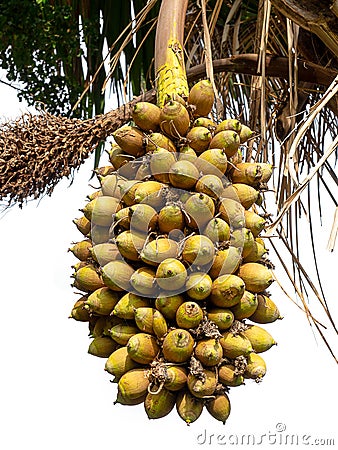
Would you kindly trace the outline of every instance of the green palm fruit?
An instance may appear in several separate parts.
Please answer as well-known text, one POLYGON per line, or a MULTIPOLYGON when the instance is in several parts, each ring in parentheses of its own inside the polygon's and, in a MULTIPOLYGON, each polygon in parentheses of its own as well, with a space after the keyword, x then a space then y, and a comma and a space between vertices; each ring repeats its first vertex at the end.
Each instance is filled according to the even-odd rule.
POLYGON ((185 220, 184 215, 180 206, 173 204, 164 206, 159 212, 158 217, 158 224, 159 228, 162 233, 169 233, 174 230, 183 230, 185 225, 185 220))
POLYGON ((236 119, 226 119, 224 120, 218 124, 215 130, 215 134, 216 134, 222 131, 229 130, 235 131, 238 133, 240 133, 242 126, 242 124, 236 119))
POLYGON ((156 279, 157 283, 161 289, 168 291, 174 291, 180 289, 184 286, 187 277, 187 273, 185 267, 178 259, 172 258, 168 258, 160 263, 156 271, 156 279))
POLYGON ((169 296, 158 296, 155 301, 155 307, 162 313, 164 317, 170 320, 174 320, 175 319, 177 310, 180 305, 185 301, 183 296, 178 294, 177 295, 169 296))
POLYGON ((171 391, 179 391, 185 387, 186 386, 187 376, 187 371, 184 367, 172 365, 167 368, 166 376, 166 380, 164 384, 165 388, 171 391))

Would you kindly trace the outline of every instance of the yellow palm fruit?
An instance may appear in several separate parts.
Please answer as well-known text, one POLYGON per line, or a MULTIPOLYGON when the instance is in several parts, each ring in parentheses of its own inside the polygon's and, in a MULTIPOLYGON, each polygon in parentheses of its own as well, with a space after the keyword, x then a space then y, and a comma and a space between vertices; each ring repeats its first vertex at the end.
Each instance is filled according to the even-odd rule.
POLYGON ((100 288, 106 286, 102 278, 97 272, 96 268, 92 265, 88 265, 81 268, 75 272, 74 277, 74 282, 73 286, 85 292, 92 292, 100 288))
POLYGON ((271 348, 272 346, 277 344, 273 337, 263 328, 256 325, 249 325, 247 329, 243 331, 243 335, 250 341, 253 349, 256 353, 264 352, 271 348))
POLYGON ((215 211, 215 207, 214 202, 211 197, 206 194, 201 193, 197 193, 190 196, 185 203, 184 208, 190 219, 189 226, 193 228, 203 229, 210 220, 214 217, 215 211))
POLYGON ((246 184, 241 183, 238 183, 227 186, 222 192, 221 196, 225 198, 230 198, 234 200, 239 201, 245 209, 248 209, 257 201, 259 193, 255 188, 246 184))
POLYGON ((230 245, 237 248, 241 249, 241 253, 243 257, 244 258, 251 253, 254 246, 254 238, 252 232, 248 229, 244 227, 242 228, 236 229, 232 231, 230 239, 230 245))
POLYGON ((155 337, 149 334, 145 333, 138 333, 130 337, 127 344, 127 348, 129 356, 136 362, 142 364, 148 364, 152 362, 160 351, 160 348, 156 341, 155 337))
POLYGON ((89 249, 91 257, 101 266, 101 267, 110 262, 116 260, 119 256, 119 252, 118 248, 115 244, 106 242, 103 243, 99 244, 97 244, 89 249))
POLYGON ((210 118, 206 117, 199 117, 193 121, 193 126, 202 126, 207 128, 211 131, 214 131, 216 128, 216 124, 210 118))
POLYGON ((272 165, 267 163, 255 163, 244 162, 237 164, 235 168, 232 173, 232 183, 244 183, 252 186, 256 186, 262 183, 267 183, 272 175, 272 165))
POLYGON ((122 319, 129 320, 134 319, 135 313, 135 309, 142 307, 149 307, 150 305, 149 300, 145 298, 130 292, 128 292, 122 296, 116 304, 112 312, 112 314, 122 319))
POLYGON ((212 308, 208 311, 207 315, 208 319, 215 323, 217 326, 221 331, 229 329, 233 323, 234 319, 234 315, 232 311, 230 309, 222 308, 212 308))
POLYGON ((211 339, 201 339, 197 344, 194 351, 196 358, 201 362, 203 366, 209 367, 218 365, 222 359, 223 355, 223 349, 221 345, 218 340, 209 338, 211 339))
POLYGON ((119 300, 116 292, 113 291, 106 287, 103 287, 98 289, 91 293, 85 303, 84 307, 92 313, 103 315, 109 315, 112 311, 119 300))
POLYGON ((186 329, 194 328, 198 326, 203 319, 203 310, 198 304, 194 302, 188 301, 179 306, 176 313, 176 322, 178 327, 186 329))
POLYGON ((232 274, 236 272, 242 260, 241 249, 230 246, 229 248, 222 250, 217 251, 211 267, 209 271, 210 276, 213 280, 222 275, 228 274, 232 274))
POLYGON ((211 81, 206 79, 204 79, 196 83, 190 90, 188 98, 188 104, 193 106, 192 112, 194 117, 207 116, 211 112, 214 100, 214 93, 211 81))
POLYGON ((266 323, 271 323, 277 320, 282 318, 280 314, 279 310, 275 303, 267 296, 261 294, 257 296, 257 300, 258 304, 257 307, 252 315, 250 315, 250 320, 254 322, 263 324, 266 323))
POLYGON ((143 233, 134 231, 127 230, 120 233, 115 239, 116 244, 120 253, 123 257, 128 259, 132 261, 139 261, 139 255, 145 243, 147 236, 143 233))
POLYGON ((89 233, 91 228, 91 224, 89 220, 84 216, 83 216, 78 219, 74 219, 73 222, 81 233, 85 236, 89 233))
POLYGON ((204 370, 203 376, 194 375, 190 373, 188 374, 187 383, 188 388, 192 395, 198 398, 203 398, 203 397, 212 395, 216 389, 217 381, 216 373, 211 370, 204 370))
POLYGON ((169 172, 170 168, 176 161, 174 154, 168 150, 160 147, 157 147, 152 153, 150 161, 150 167, 152 176, 159 182, 168 184, 170 182, 169 177, 169 172))
POLYGON ((137 102, 134 106, 132 110, 132 118, 135 123, 141 130, 148 131, 155 131, 159 127, 160 121, 161 109, 156 105, 149 102, 137 102))
POLYGON ((160 147, 168 150, 174 153, 176 153, 176 148, 174 144, 168 137, 161 133, 155 132, 156 133, 151 133, 146 139, 147 142, 146 147, 146 151, 149 152, 153 152, 156 148, 160 147))
POLYGON ((164 317, 170 320, 174 320, 176 316, 176 312, 179 306, 185 301, 183 296, 178 294, 179 295, 169 296, 163 296, 161 295, 156 298, 155 303, 155 307, 162 313, 164 317))
POLYGON ((246 210, 244 211, 245 227, 247 228, 251 231, 254 237, 257 237, 264 228, 266 221, 264 218, 252 211, 246 210))
POLYGON ((144 402, 145 410, 147 415, 149 419, 156 419, 164 417, 170 413, 174 407, 176 402, 176 394, 164 388, 163 388, 157 393, 148 393, 144 402))
POLYGON ((138 333, 139 333, 139 329, 134 325, 126 324, 127 323, 123 323, 115 325, 110 329, 110 337, 119 344, 125 346, 128 342, 131 337, 138 333))
POLYGON ((232 130, 238 132, 236 133, 240 133, 242 126, 240 122, 236 119, 226 119, 224 120, 218 124, 215 130, 215 134, 216 134, 222 131, 228 130, 232 130))
POLYGON ((206 404, 206 408, 211 415, 216 419, 220 421, 224 424, 228 418, 230 414, 231 409, 230 402, 228 395, 225 393, 217 395, 216 394, 215 398, 208 400, 206 404))
POLYGON ((193 300, 199 301, 206 299, 210 295, 212 288, 212 281, 211 277, 207 274, 202 272, 195 272, 190 274, 186 282, 186 292, 189 297, 193 300))
POLYGON ((102 195, 105 196, 110 196, 118 199, 121 197, 121 193, 119 187, 119 181, 121 180, 121 176, 117 173, 116 172, 106 176, 100 176, 98 177, 101 185, 102 195))
POLYGON ((110 239, 110 227, 104 227, 97 225, 93 225, 91 228, 89 235, 88 235, 92 241, 94 245, 105 243, 110 239))
POLYGON ((128 396, 122 395, 121 391, 118 389, 116 401, 115 399, 114 404, 131 405, 138 405, 144 403, 144 401, 147 395, 147 392, 143 393, 141 396, 131 399, 128 396))
POLYGON ((187 330, 178 328, 170 331, 169 332, 164 339, 162 349, 164 357, 168 362, 179 363, 185 362, 189 359, 192 354, 194 345, 194 340, 190 333, 187 330))
POLYGON ((162 206, 163 200, 162 192, 164 185, 157 181, 150 180, 148 181, 144 181, 138 184, 136 189, 134 199, 135 197, 135 203, 143 203, 151 206, 156 209, 162 206))
POLYGON ((153 331, 158 339, 163 339, 167 333, 168 331, 168 326, 166 321, 164 317, 161 312, 155 309, 154 312, 153 317, 153 321, 152 325, 153 327, 153 331))
POLYGON ((255 379, 256 382, 259 382, 265 376, 266 372, 266 364, 263 358, 259 355, 255 353, 250 353, 247 358, 247 364, 244 375, 246 378, 250 378, 255 379))
POLYGON ((179 160, 170 167, 169 176, 170 183, 177 188, 184 189, 188 190, 193 188, 196 184, 199 177, 199 172, 196 166, 191 162, 187 160, 179 160))
POLYGON ((159 228, 162 233, 169 233, 173 230, 183 230, 185 225, 185 220, 184 215, 180 206, 172 204, 164 206, 159 212, 158 217, 158 224, 159 228))
POLYGON ((240 140, 241 144, 244 143, 252 137, 253 133, 253 131, 247 126, 243 124, 242 125, 240 133, 240 140))
POLYGON ((225 172, 226 172, 228 165, 228 159, 225 150, 221 148, 211 148, 207 150, 200 154, 195 163, 198 169, 201 173, 205 175, 209 174, 214 175, 222 179, 225 172))
POLYGON ((248 291, 244 291, 244 293, 239 302, 231 308, 232 311, 236 320, 241 320, 249 317, 253 314, 256 309, 258 304, 257 297, 257 296, 252 293, 248 291))
POLYGON ((161 289, 168 291, 175 291, 180 289, 184 286, 187 276, 187 272, 185 267, 182 262, 177 259, 173 258, 168 258, 160 263, 156 271, 156 279, 157 283, 161 289))
POLYGON ((222 365, 218 370, 218 377, 220 382, 226 386, 233 387, 239 386, 243 384, 244 384, 244 379, 243 375, 240 375, 236 373, 235 365, 227 364, 226 365, 222 365))
POLYGON ((245 287, 243 280, 239 277, 235 275, 230 274, 226 274, 220 276, 213 281, 212 289, 210 299, 213 304, 219 307, 225 307, 225 308, 233 306, 239 302, 242 297, 244 293, 245 287))
POLYGON ((122 375, 118 383, 118 389, 121 394, 123 398, 131 400, 136 399, 147 393, 147 390, 149 385, 149 381, 147 377, 147 369, 139 368, 129 370, 129 371, 122 375))
POLYGON ((165 388, 171 391, 179 391, 185 387, 187 379, 187 371, 184 367, 172 365, 167 368, 166 376, 166 380, 164 384, 165 388))
POLYGON ((200 416, 202 412, 204 404, 203 400, 198 398, 193 395, 187 390, 181 390, 178 394, 176 404, 177 411, 179 415, 188 425, 196 421, 200 416))
POLYGON ((177 258, 179 251, 178 243, 172 239, 164 238, 159 238, 152 241, 145 245, 140 253, 141 260, 146 263, 153 266, 157 266, 166 259, 171 258, 177 258))
POLYGON ((123 165, 128 164, 128 162, 135 158, 134 157, 126 153, 120 146, 115 143, 112 143, 111 148, 108 152, 110 162, 116 170, 120 169, 123 165))
POLYGON ((198 154, 204 151, 208 148, 212 138, 212 135, 209 129, 205 127, 201 126, 193 126, 188 132, 186 136, 187 141, 188 139, 189 146, 195 150, 198 154))
POLYGON ((187 110, 184 105, 179 102, 173 100, 169 100, 163 107, 161 111, 160 120, 160 126, 162 131, 171 138, 177 139, 186 135, 190 124, 190 119, 189 114, 187 110))
POLYGON ((90 344, 88 349, 88 353, 94 356, 105 358, 109 357, 116 349, 117 348, 117 344, 114 340, 109 337, 105 336, 101 337, 98 337, 94 338, 90 344))
POLYGON ((131 277, 130 282, 131 285, 139 294, 147 296, 148 295, 155 295, 156 290, 155 279, 155 275, 156 275, 154 270, 148 267, 141 267, 135 271, 131 277))
POLYGON ((86 204, 82 211, 87 219, 93 224, 106 227, 111 225, 114 215, 120 208, 119 200, 113 197, 107 196, 102 196, 94 199, 86 204))
POLYGON ((243 262, 245 263, 250 262, 257 262, 261 261, 264 256, 267 252, 267 250, 264 245, 254 240, 253 245, 253 246, 250 252, 243 258, 243 262))
POLYGON ((109 373, 115 376, 115 379, 118 380, 122 375, 126 373, 132 369, 136 368, 140 365, 130 358, 126 345, 117 349, 112 353, 111 353, 106 362, 105 366, 105 370, 109 373))
POLYGON ((182 256, 183 260, 190 264, 201 266, 209 264, 213 261, 215 250, 213 242, 207 237, 202 235, 195 235, 190 237, 185 241, 183 249, 182 256))
POLYGON ((126 125, 114 131, 113 135, 116 142, 122 149, 126 153, 131 155, 137 157, 144 155, 145 151, 145 146, 144 135, 142 131, 136 127, 127 125, 126 125))
POLYGON ((227 156, 229 158, 235 154, 239 150, 240 140, 238 133, 234 131, 230 130, 225 130, 215 134, 210 143, 210 148, 223 149, 227 156))
POLYGON ((83 322, 88 322, 90 319, 90 315, 89 311, 84 308, 85 301, 87 300, 87 297, 81 297, 80 299, 76 301, 72 308, 69 318, 73 318, 75 320, 83 322))
POLYGON ((220 217, 226 221, 230 226, 230 228, 236 229, 245 226, 250 229, 245 223, 245 210, 243 206, 237 201, 230 198, 223 198, 219 205, 219 209, 220 217))
POLYGON ((115 291, 122 291, 130 289, 130 279, 134 272, 134 270, 129 264, 124 261, 115 260, 108 263, 102 269, 102 275, 105 285, 111 289, 115 291))
POLYGON ((253 348, 249 339, 241 333, 235 334, 230 331, 226 331, 222 333, 222 338, 220 339, 220 343, 223 348, 223 353, 225 357, 231 358, 235 358, 243 355, 247 355, 253 351, 253 348))
POLYGON ((87 239, 82 241, 75 243, 73 247, 69 248, 69 252, 70 250, 74 255, 77 258, 81 261, 86 261, 91 255, 90 249, 92 248, 92 244, 91 240, 87 239))
POLYGON ((220 196, 224 189, 222 181, 218 176, 211 174, 206 174, 208 175, 203 175, 198 181, 196 184, 195 189, 196 191, 207 195, 217 200, 220 196))
POLYGON ((238 272, 238 276, 245 282, 246 289, 254 293, 259 293, 267 289, 271 284, 274 280, 274 278, 271 270, 265 266, 261 264, 257 263, 246 263, 241 265, 238 272))

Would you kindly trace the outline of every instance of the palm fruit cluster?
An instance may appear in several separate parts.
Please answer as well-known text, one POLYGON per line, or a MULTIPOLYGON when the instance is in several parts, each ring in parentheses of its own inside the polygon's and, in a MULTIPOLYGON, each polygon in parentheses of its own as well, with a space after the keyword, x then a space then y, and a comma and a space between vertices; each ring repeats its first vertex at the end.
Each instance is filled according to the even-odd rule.
POLYGON ((188 425, 200 416, 204 406, 215 419, 225 422, 230 412, 229 389, 244 384, 245 379, 262 380, 266 372, 266 365, 261 355, 277 342, 261 325, 281 318, 278 309, 267 291, 273 280, 272 268, 262 234, 266 220, 259 210, 272 169, 270 164, 243 162, 243 153, 247 140, 253 136, 251 130, 236 119, 226 119, 217 124, 210 118, 214 97, 210 81, 202 80, 192 87, 188 98, 177 97, 168 99, 163 108, 144 102, 137 103, 133 112, 133 123, 116 130, 109 156, 111 164, 96 170, 101 187, 91 195, 82 210, 83 216, 73 221, 85 237, 70 249, 79 260, 74 266, 74 287, 83 293, 71 311, 71 318, 89 323, 90 337, 89 353, 106 359, 105 368, 117 384, 117 403, 132 405, 143 403, 147 416, 154 419, 165 416, 176 406, 178 414, 188 425))

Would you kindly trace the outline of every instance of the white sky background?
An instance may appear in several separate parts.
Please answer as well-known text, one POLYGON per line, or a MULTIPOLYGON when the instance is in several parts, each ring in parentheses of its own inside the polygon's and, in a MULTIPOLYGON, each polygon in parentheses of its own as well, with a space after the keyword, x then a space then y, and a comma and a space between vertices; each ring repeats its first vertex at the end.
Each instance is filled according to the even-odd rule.
MULTIPOLYGON (((302 435, 310 436, 305 443, 313 445, 315 439, 334 439, 338 446, 337 421, 337 366, 319 338, 315 339, 303 313, 284 296, 275 283, 270 290, 284 317, 282 321, 264 326, 274 337, 279 344, 262 355, 268 364, 268 373, 261 384, 248 380, 245 386, 231 388, 230 397, 232 412, 225 426, 215 420, 205 410, 199 419, 189 427, 179 418, 175 410, 166 418, 149 421, 141 405, 133 406, 112 405, 116 394, 116 385, 109 382, 112 377, 104 371, 105 360, 87 354, 89 342, 87 325, 67 318, 77 298, 70 285, 71 266, 76 260, 67 250, 72 241, 82 240, 82 236, 73 224, 72 219, 80 216, 79 208, 83 207, 86 195, 93 190, 88 185, 93 163, 90 159, 76 174, 74 183, 70 186, 68 179, 59 183, 51 197, 45 197, 39 202, 31 202, 21 209, 14 207, 0 220, 2 304, 2 341, 0 381, 0 411, 1 417, 0 448, 6 450, 32 449, 39 450, 79 449, 83 450, 127 448, 147 449, 156 447, 161 450, 209 448, 230 447, 232 435, 254 435, 257 443, 261 434, 271 434, 270 441, 265 436, 265 444, 255 445, 259 448, 302 448, 302 435), (284 445, 287 433, 298 435, 300 445, 284 445), (276 424, 285 424, 286 431, 276 432, 276 424), (224 441, 217 441, 217 435, 225 435, 224 441), (209 439, 203 444, 205 432, 209 439), (275 433, 278 439, 273 446, 275 433)), ((334 208, 327 211, 328 218, 322 229, 317 229, 321 263, 325 270, 324 281, 333 315, 338 323, 337 290, 337 252, 330 254, 326 249, 334 208)), ((0 118, 16 118, 26 106, 17 101, 15 91, 0 82, 0 118)), ((313 299, 312 304, 320 319, 327 321, 313 299)), ((283 270, 277 266, 277 274, 282 278, 283 270)), ((332 331, 331 342, 337 338, 332 331)), ((240 448, 254 448, 243 444, 240 448)), ((108 161, 102 158, 102 166, 108 161)))

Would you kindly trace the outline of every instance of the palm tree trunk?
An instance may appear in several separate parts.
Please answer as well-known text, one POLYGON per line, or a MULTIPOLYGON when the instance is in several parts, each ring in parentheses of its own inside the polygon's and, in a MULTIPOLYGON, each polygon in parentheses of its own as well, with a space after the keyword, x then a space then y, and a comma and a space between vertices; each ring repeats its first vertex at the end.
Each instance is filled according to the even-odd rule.
POLYGON ((183 46, 185 16, 188 4, 188 0, 162 0, 157 26, 155 44, 155 67, 157 94, 157 102, 158 106, 162 107, 168 98, 172 98, 176 95, 183 97, 188 97, 188 86, 185 68, 183 46))

